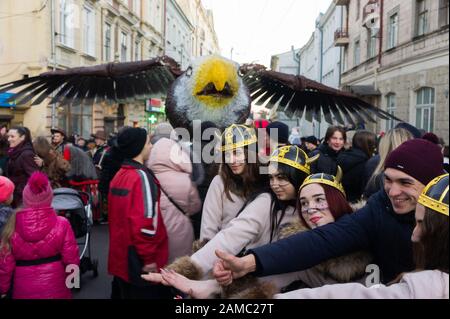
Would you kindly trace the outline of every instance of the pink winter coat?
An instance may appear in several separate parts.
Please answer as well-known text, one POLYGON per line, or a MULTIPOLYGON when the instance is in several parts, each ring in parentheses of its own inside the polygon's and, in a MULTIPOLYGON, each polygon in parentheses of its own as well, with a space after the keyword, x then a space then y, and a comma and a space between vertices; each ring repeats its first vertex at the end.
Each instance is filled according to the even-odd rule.
POLYGON ((79 265, 79 252, 77 243, 69 222, 63 217, 57 216, 54 210, 49 208, 27 209, 17 212, 15 231, 11 239, 11 253, 0 254, 0 294, 5 294, 9 289, 12 281, 13 288, 12 295, 13 299, 68 299, 72 298, 71 291, 66 286, 66 276, 71 274, 65 272, 67 265, 79 265), (61 260, 33 266, 16 266, 16 261, 28 261, 52 257, 61 254, 61 260))
POLYGON ((172 140, 165 138, 161 138, 153 147, 147 165, 154 173, 160 182, 161 186, 167 193, 188 216, 186 216, 172 204, 162 190, 161 195, 161 209, 169 240, 169 263, 178 257, 192 254, 192 244, 194 240, 194 231, 189 216, 198 212, 201 208, 201 203, 196 185, 191 181, 192 165, 189 155, 185 152, 179 144, 172 140))

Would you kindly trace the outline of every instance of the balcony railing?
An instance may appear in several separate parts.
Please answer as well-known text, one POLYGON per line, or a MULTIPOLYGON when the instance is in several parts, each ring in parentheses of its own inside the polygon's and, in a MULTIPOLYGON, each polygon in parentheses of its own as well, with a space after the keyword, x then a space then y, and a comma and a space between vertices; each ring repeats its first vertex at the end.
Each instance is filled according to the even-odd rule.
POLYGON ((345 29, 338 29, 335 31, 334 40, 334 45, 339 47, 340 46, 347 46, 349 43, 349 35, 347 30, 345 29))

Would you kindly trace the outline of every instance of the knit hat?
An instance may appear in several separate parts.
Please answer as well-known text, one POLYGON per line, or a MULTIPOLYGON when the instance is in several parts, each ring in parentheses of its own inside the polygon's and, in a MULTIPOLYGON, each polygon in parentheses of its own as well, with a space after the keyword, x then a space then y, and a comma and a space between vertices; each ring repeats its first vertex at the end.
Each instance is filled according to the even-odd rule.
POLYGON ((272 129, 276 130, 276 131, 278 135, 278 143, 283 144, 289 144, 289 126, 281 122, 272 122, 266 127, 266 131, 270 137, 271 131, 272 129))
POLYGON ((142 128, 128 128, 118 134, 117 141, 118 147, 120 151, 124 156, 124 158, 128 159, 132 159, 139 155, 143 149, 147 141, 147 135, 148 135, 146 130, 142 128))
POLYGON ((317 145, 318 143, 318 139, 314 136, 310 136, 306 137, 304 141, 312 144, 317 145))
POLYGON ((5 177, 1 176, 0 177, 0 203, 3 203, 10 199, 10 198, 14 191, 15 187, 15 186, 11 180, 5 177))
POLYGON ((31 175, 28 182, 23 191, 23 203, 26 208, 32 208, 51 207, 53 196, 53 191, 51 187, 47 175, 40 172, 36 172, 31 175))
POLYGON ((400 128, 404 129, 408 131, 412 134, 414 138, 421 138, 423 134, 421 133, 419 129, 418 129, 414 126, 408 123, 402 122, 398 124, 397 124, 395 128, 400 128))
POLYGON ((385 163, 385 168, 391 168, 402 171, 419 181, 423 184, 426 185, 436 177, 443 174, 443 156, 440 148, 436 145, 426 140, 420 139, 414 139, 405 142, 389 154, 385 163))
POLYGON ((427 140, 433 143, 434 144, 438 145, 440 144, 439 142, 439 138, 433 133, 430 132, 423 135, 422 139, 427 140))

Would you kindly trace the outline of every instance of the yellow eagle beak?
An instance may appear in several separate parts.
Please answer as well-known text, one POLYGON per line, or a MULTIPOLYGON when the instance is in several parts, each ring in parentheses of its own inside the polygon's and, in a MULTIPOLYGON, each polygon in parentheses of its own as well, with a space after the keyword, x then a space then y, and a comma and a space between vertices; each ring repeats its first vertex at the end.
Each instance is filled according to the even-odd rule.
POLYGON ((235 64, 220 57, 215 57, 215 56, 208 59, 202 64, 198 68, 197 72, 194 72, 194 76, 195 82, 192 94, 207 106, 214 108, 218 108, 226 106, 236 95, 239 89, 238 72, 235 64))

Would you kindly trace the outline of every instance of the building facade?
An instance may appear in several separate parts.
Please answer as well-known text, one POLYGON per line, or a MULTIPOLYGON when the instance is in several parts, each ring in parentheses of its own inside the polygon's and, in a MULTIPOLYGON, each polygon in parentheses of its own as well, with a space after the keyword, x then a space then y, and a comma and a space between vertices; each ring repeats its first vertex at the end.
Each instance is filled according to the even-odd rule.
POLYGON ((192 41, 193 44, 192 49, 192 53, 193 57, 205 56, 206 55, 219 54, 220 50, 216 33, 214 27, 214 18, 211 10, 207 10, 203 5, 201 0, 177 0, 177 2, 184 12, 189 20, 194 26, 192 41))
POLYGON ((165 34, 166 38, 165 47, 165 54, 173 58, 181 65, 182 69, 186 69, 191 61, 193 56, 194 48, 194 26, 176 0, 166 0, 166 23, 165 34))
MULTIPOLYGON (((25 1, 1 0, 0 5, 0 83, 5 83, 49 71, 114 62, 140 61, 168 53, 184 65, 189 62, 194 53, 193 38, 194 26, 187 20, 186 15, 173 0, 29 0, 25 1), (171 46, 166 49, 166 43, 171 46)), ((78 134, 87 138, 97 130, 103 129, 110 134, 125 125, 151 128, 158 122, 166 120, 164 110, 164 97, 156 96, 148 100, 122 104, 114 104, 98 103, 94 105, 81 104, 65 105, 49 105, 47 100, 37 106, 6 104, 7 94, 0 97, 0 124, 23 125, 29 127, 33 135, 48 135, 51 127, 56 126, 62 127, 70 134, 78 134)), ((204 40, 218 42, 214 32, 213 40, 204 40)), ((212 35, 208 33, 204 36, 208 38, 212 35)))
MULTIPOLYGON (((396 0, 335 0, 335 4, 344 7, 344 19, 340 29, 336 30, 335 44, 344 50, 343 57, 342 87, 351 91, 377 106, 393 114, 403 121, 408 122, 423 130, 433 132, 444 139, 448 144, 449 115, 449 0, 412 0, 408 1, 396 0)), ((388 130, 396 125, 395 121, 380 121, 371 128, 378 132, 388 130)))
MULTIPOLYGON (((297 50, 295 56, 290 52, 283 53, 272 57, 272 69, 278 71, 290 74, 300 75, 334 88, 340 88, 341 53, 341 49, 335 46, 334 39, 334 34, 337 28, 341 25, 343 17, 343 9, 332 3, 325 13, 321 13, 316 20, 315 29, 307 43, 302 46, 300 50, 297 50)), ((279 119, 293 127, 300 127, 300 132, 302 136, 314 135, 317 137, 323 137, 329 125, 324 121, 310 123, 304 119, 288 119, 280 112, 279 119)))

